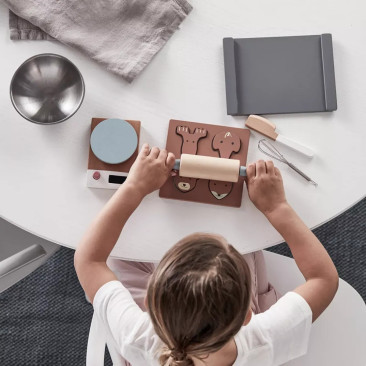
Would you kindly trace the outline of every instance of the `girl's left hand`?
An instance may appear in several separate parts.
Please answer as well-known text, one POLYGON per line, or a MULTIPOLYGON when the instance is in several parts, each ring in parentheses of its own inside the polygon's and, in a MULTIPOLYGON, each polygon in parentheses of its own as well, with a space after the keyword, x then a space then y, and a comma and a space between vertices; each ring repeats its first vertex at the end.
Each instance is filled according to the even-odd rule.
POLYGON ((165 150, 161 150, 157 147, 150 148, 148 144, 144 144, 141 149, 134 163, 131 168, 127 178, 123 185, 129 184, 140 193, 143 197, 160 188, 164 184, 171 173, 175 162, 175 158, 174 154, 165 150))

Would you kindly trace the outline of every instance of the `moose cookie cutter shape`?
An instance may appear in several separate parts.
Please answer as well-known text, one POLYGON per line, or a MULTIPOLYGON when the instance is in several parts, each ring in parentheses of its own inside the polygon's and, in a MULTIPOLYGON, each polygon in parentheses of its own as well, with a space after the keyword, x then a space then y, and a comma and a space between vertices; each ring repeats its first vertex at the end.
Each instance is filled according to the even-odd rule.
MULTIPOLYGON (((207 137, 207 130, 202 128, 195 128, 194 132, 191 134, 189 127, 185 126, 178 126, 176 129, 176 134, 182 137, 181 153, 196 155, 197 154, 198 144, 199 140, 207 137)), ((186 193, 193 190, 196 186, 198 180, 194 178, 183 178, 178 175, 174 177, 174 184, 181 192, 186 193)))
POLYGON ((198 144, 199 140, 203 138, 207 137, 207 130, 202 128, 195 128, 194 132, 190 134, 190 130, 189 127, 185 126, 178 126, 176 129, 176 133, 182 137, 182 140, 181 153, 196 155, 197 154, 198 144))

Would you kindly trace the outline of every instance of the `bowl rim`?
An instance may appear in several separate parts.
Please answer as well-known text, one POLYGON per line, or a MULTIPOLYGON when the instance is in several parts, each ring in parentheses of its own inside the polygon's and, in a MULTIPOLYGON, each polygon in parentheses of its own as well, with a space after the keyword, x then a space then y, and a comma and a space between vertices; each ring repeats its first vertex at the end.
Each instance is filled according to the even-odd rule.
POLYGON ((51 125, 60 123, 65 121, 70 118, 78 111, 82 104, 85 96, 85 84, 84 79, 78 67, 74 63, 64 56, 58 54, 52 53, 42 53, 33 56, 27 59, 17 68, 12 77, 10 84, 10 98, 14 108, 18 113, 20 115, 25 119, 33 123, 43 125, 51 125), (81 98, 75 110, 70 114, 63 119, 52 122, 48 122, 46 123, 34 120, 30 118, 25 115, 19 110, 17 105, 14 99, 13 92, 13 83, 16 76, 21 68, 27 63, 35 59, 40 58, 45 56, 49 57, 49 56, 62 59, 64 60, 73 66, 77 72, 79 76, 81 81, 82 89, 81 98))

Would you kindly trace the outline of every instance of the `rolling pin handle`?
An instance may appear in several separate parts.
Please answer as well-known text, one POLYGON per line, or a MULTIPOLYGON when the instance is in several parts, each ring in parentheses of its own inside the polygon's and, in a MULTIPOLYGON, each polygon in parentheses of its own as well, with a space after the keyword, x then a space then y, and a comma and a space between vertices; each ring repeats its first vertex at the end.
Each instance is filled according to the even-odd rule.
POLYGON ((181 160, 180 159, 176 159, 175 162, 174 167, 173 165, 173 170, 177 170, 177 172, 180 168, 180 164, 181 160))
POLYGON ((239 175, 244 177, 247 176, 246 171, 246 167, 244 166, 240 166, 239 171, 239 175))

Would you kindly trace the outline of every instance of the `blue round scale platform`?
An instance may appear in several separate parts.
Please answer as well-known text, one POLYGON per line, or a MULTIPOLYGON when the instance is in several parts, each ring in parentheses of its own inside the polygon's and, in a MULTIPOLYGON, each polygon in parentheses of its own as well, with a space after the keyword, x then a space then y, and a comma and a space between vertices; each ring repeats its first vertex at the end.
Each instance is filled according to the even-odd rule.
POLYGON ((137 134, 134 128, 126 121, 119 119, 108 119, 101 122, 93 129, 90 140, 91 148, 96 157, 102 161, 109 164, 119 164, 129 159, 136 150, 138 142, 137 134))

